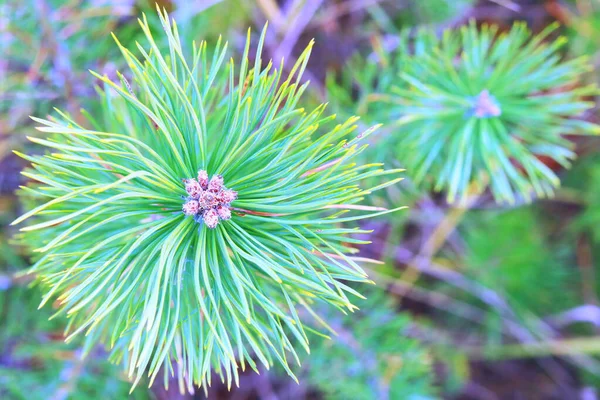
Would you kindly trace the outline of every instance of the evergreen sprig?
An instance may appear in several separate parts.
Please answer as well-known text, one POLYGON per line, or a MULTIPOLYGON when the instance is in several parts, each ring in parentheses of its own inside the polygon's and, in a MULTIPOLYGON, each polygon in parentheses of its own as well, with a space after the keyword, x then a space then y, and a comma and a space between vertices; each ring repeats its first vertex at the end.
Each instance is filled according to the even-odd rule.
MULTIPOLYGON (((380 164, 358 165, 352 160, 366 148, 358 142, 373 130, 355 135, 357 117, 337 125, 322 105, 308 112, 297 105, 308 84, 300 83, 311 49, 310 44, 286 77, 282 67, 264 66, 260 57, 266 33, 261 36, 253 65, 249 63, 250 32, 239 69, 232 60, 226 63, 227 45, 218 40, 211 54, 205 41, 194 47, 190 59, 179 41, 177 25, 159 11, 169 48, 164 53, 155 42, 145 17, 139 22, 149 45, 136 47, 141 57, 118 44, 131 70, 130 81, 120 74, 120 83, 94 73, 102 83, 103 115, 86 114, 87 124, 80 124, 64 112, 49 120, 34 118, 50 137, 30 139, 48 149, 47 155, 20 155, 33 165, 23 174, 31 180, 19 193, 29 210, 13 223, 27 222, 19 239, 38 256, 31 270, 47 292, 41 305, 58 296, 59 314, 69 316, 69 339, 85 331, 88 351, 98 340, 112 348, 112 360, 123 361, 135 385, 147 372, 151 384, 162 369, 165 385, 170 374, 176 374, 181 390, 210 385, 211 369, 230 385, 247 365, 257 371, 256 361, 268 367, 277 361, 293 376, 288 359, 298 359, 291 338, 308 352, 307 330, 313 330, 298 317, 299 306, 314 316, 311 304, 324 301, 341 310, 354 310, 350 297, 361 295, 348 284, 368 280, 352 255, 361 241, 350 236, 363 231, 357 228, 344 228, 341 224, 396 211, 359 205, 371 192, 399 181, 398 170, 385 171, 380 164), (199 171, 204 171, 238 194, 229 205, 232 216, 209 228, 205 218, 186 216, 181 209, 191 199, 182 179, 200 178, 199 171), (374 176, 391 176, 379 187, 361 189, 357 183, 374 176)), ((212 190, 208 183, 201 191, 212 190)))
MULTIPOLYGON (((560 182, 556 172, 548 164, 556 163, 561 167, 568 167, 575 156, 572 143, 563 135, 599 133, 599 127, 582 119, 582 115, 595 104, 589 99, 598 93, 595 86, 582 84, 583 74, 591 68, 586 57, 564 60, 561 51, 566 42, 564 38, 548 39, 556 31, 556 24, 533 36, 524 23, 517 23, 507 32, 501 33, 497 26, 484 25, 480 27, 472 23, 457 30, 447 29, 440 37, 427 28, 412 32, 404 31, 398 37, 398 49, 390 54, 381 50, 376 51, 377 58, 369 60, 353 86, 358 89, 360 103, 374 121, 391 121, 387 135, 380 135, 380 147, 395 148, 394 157, 402 162, 411 178, 423 187, 446 192, 449 202, 461 201, 468 193, 469 186, 475 182, 481 187, 489 187, 497 201, 514 202, 520 197, 526 200, 551 195, 560 182), (377 65, 379 72, 373 73, 377 65)), ((344 78, 341 85, 330 84, 336 105, 348 105, 348 95, 341 94, 350 87, 344 78)))
POLYGON ((394 100, 402 109, 398 125, 404 127, 397 149, 399 158, 405 158, 415 180, 422 181, 428 176, 435 177, 431 183, 436 190, 445 190, 449 201, 463 198, 471 181, 488 184, 497 201, 514 202, 518 194, 530 201, 533 196, 548 197, 560 183, 557 175, 543 160, 550 159, 567 168, 575 156, 571 143, 563 134, 599 133, 598 127, 577 118, 593 106, 593 102, 585 101, 583 97, 597 94, 595 86, 578 86, 583 73, 590 68, 585 57, 564 61, 559 53, 566 41, 562 38, 545 43, 558 26, 552 25, 537 36, 532 36, 525 23, 517 23, 506 33, 499 33, 496 26, 483 25, 480 30, 473 22, 457 31, 446 31, 431 52, 408 58, 401 76, 408 87, 396 89, 394 100))

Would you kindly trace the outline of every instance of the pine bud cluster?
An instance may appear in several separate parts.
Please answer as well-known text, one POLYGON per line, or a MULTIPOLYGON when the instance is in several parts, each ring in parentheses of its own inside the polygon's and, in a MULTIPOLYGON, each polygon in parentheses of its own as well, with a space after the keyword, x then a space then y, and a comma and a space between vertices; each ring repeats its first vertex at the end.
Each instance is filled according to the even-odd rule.
POLYGON ((227 220, 231 218, 231 212, 230 203, 237 199, 237 192, 226 188, 223 179, 222 175, 214 175, 209 181, 207 172, 204 170, 199 170, 197 179, 186 179, 183 181, 185 185, 185 189, 188 195, 182 208, 183 212, 186 216, 192 216, 196 222, 200 223, 204 222, 208 228, 215 228, 218 224, 220 220, 227 220))

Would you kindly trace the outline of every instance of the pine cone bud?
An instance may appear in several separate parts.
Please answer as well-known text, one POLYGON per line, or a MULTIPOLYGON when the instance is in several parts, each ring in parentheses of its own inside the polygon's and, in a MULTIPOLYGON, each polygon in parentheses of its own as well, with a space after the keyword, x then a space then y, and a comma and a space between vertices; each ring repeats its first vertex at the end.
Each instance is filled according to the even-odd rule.
POLYGON ((193 216, 197 214, 199 210, 199 205, 198 201, 192 199, 188 201, 184 204, 182 208, 185 215, 188 216, 193 216))
POLYGON ((204 212, 203 217, 204 222, 208 228, 212 228, 211 229, 216 227, 219 221, 219 217, 217 212, 216 210, 211 208, 212 209, 208 209, 204 212))
POLYGON ((219 195, 219 199, 221 203, 228 204, 232 202, 236 199, 237 199, 237 192, 229 189, 224 189, 219 195))
POLYGON ((208 184, 208 190, 214 192, 220 192, 223 188, 223 182, 224 184, 223 177, 220 175, 214 175, 208 184))
POLYGON ((211 208, 217 205, 218 205, 218 201, 217 196, 216 194, 209 191, 203 191, 201 195, 199 200, 202 208, 211 208))
POLYGON ((198 173, 197 179, 199 183, 204 190, 206 190, 208 186, 208 181, 209 181, 207 172, 204 170, 199 170, 198 173))
POLYGON ((231 211, 229 207, 222 205, 221 205, 217 207, 217 213, 220 219, 225 220, 227 220, 231 218, 231 211))
POLYGON ((186 193, 187 192, 191 197, 195 198, 198 198, 202 191, 202 189, 199 183, 194 179, 188 179, 184 180, 186 193))

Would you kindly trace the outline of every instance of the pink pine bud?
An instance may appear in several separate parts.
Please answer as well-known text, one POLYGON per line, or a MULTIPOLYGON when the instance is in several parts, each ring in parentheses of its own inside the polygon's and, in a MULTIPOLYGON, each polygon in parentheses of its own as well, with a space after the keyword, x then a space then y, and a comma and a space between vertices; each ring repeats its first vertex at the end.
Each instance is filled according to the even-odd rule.
POLYGON ((227 220, 231 218, 231 211, 228 206, 219 205, 216 210, 219 217, 223 220, 227 220))
POLYGON ((216 227, 219 221, 219 217, 217 212, 213 209, 209 209, 204 212, 203 217, 204 222, 208 228, 212 228, 211 229, 216 227))
POLYGON ((220 175, 214 175, 208 184, 208 190, 214 192, 218 192, 222 190, 224 181, 222 176, 220 175))
POLYGON ((202 189, 199 183, 194 179, 186 179, 185 181, 184 179, 186 193, 187 192, 191 197, 196 198, 197 198, 201 195, 202 189))
POLYGON ((204 191, 201 195, 199 200, 202 208, 211 208, 217 205, 218 203, 218 199, 216 194, 209 191, 204 191))
POLYGON ((212 229, 216 227, 220 220, 231 220, 232 214, 230 207, 230 203, 237 199, 238 193, 225 187, 222 175, 213 175, 209 181, 207 172, 199 169, 197 179, 184 179, 185 189, 189 196, 184 198, 185 202, 182 208, 185 215, 190 216, 194 216, 194 220, 199 223, 204 222, 208 228, 212 229))
POLYGON ((228 204, 232 202, 236 199, 237 199, 237 192, 229 189, 225 189, 220 193, 219 198, 220 202, 226 204, 228 204))
POLYGON ((501 116, 502 112, 498 103, 494 96, 491 95, 488 90, 483 90, 476 98, 473 113, 478 118, 488 118, 501 116))
POLYGON ((206 190, 208 186, 208 183, 209 181, 207 172, 204 170, 200 170, 199 169, 197 179, 198 177, 198 181, 202 188, 206 190))
POLYGON ((198 201, 194 200, 188 200, 183 206, 183 211, 186 216, 192 216, 198 213, 199 209, 199 205, 198 201))

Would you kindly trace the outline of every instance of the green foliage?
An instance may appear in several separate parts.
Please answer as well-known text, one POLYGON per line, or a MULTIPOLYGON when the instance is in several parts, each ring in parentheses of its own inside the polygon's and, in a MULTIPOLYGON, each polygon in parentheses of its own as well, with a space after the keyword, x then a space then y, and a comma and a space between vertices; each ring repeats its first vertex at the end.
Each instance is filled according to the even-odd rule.
POLYGON ((474 0, 428 0, 426 1, 415 1, 407 2, 406 6, 399 14, 396 18, 402 26, 436 23, 440 23, 464 14, 467 9, 473 5, 474 0))
POLYGON ((311 350, 311 354, 306 363, 308 381, 322 391, 326 399, 392 399, 421 400, 435 398, 436 393, 433 383, 433 376, 432 356, 418 341, 407 336, 411 321, 408 315, 398 314, 394 309, 389 298, 383 292, 373 290, 368 292, 368 299, 358 303, 360 311, 341 319, 329 313, 329 320, 337 334, 329 341, 316 340, 311 350))
MULTIPOLYGON (((390 150, 390 129, 388 125, 390 116, 390 108, 381 103, 381 98, 386 95, 390 95, 392 89, 398 81, 398 75, 403 67, 410 49, 419 54, 426 52, 432 47, 436 40, 435 36, 427 31, 418 31, 418 40, 414 41, 410 36, 410 31, 406 30, 399 35, 400 44, 395 51, 389 52, 384 49, 380 39, 374 39, 374 53, 367 57, 356 54, 350 61, 339 76, 328 74, 326 80, 327 93, 329 104, 336 113, 340 122, 355 115, 360 115, 362 124, 368 125, 384 124, 368 138, 369 147, 366 152, 362 154, 363 159, 384 161, 386 165, 396 168, 401 168, 405 167, 401 159, 396 157, 390 150), (412 46, 413 40, 417 46, 412 46)), ((387 188, 385 195, 370 199, 373 204, 406 204, 412 206, 423 195, 423 191, 412 182, 406 181, 398 187, 392 186, 387 188)), ((396 215, 394 221, 399 222, 407 215, 396 215)), ((374 179, 373 184, 381 183, 374 179)))
MULTIPOLYGON (((28 287, 29 276, 20 277, 16 274, 26 266, 17 249, 9 245, 8 237, 2 234, 0 240, 0 398, 13 400, 22 399, 33 400, 53 398, 75 399, 88 398, 118 399, 127 397, 131 387, 125 376, 120 375, 120 369, 106 361, 106 355, 96 347, 87 358, 81 359, 81 340, 66 344, 64 340, 63 331, 67 321, 61 317, 50 319, 53 310, 47 306, 38 311, 40 289, 28 287)), ((137 388, 129 398, 136 399, 146 399, 151 397, 147 389, 137 388)), ((11 212, 0 213, 0 224, 9 225, 11 212)))
POLYGON ((597 62, 600 56, 597 51, 600 49, 600 2, 593 0, 576 1, 570 1, 572 7, 562 6, 561 11, 566 14, 567 32, 570 42, 570 49, 573 54, 585 54, 590 56, 597 62))
POLYGON ((466 226, 465 239, 467 249, 464 259, 464 274, 487 288, 491 289, 507 300, 521 317, 533 314, 537 315, 560 312, 576 304, 577 283, 572 264, 561 250, 562 245, 551 242, 546 233, 548 229, 538 214, 532 208, 520 208, 515 210, 496 212, 474 211, 466 226))
POLYGON ((424 56, 432 51, 438 41, 434 32, 426 29, 419 29, 414 32, 407 29, 400 32, 395 38, 397 43, 393 49, 387 48, 379 36, 372 40, 372 53, 366 56, 355 54, 348 63, 339 76, 328 74, 326 82, 327 93, 333 108, 344 118, 355 114, 360 115, 369 123, 380 123, 389 122, 391 109, 382 102, 382 97, 391 95, 394 89, 399 83, 399 76, 406 67, 411 57, 424 56))
POLYGON ((496 27, 484 25, 480 31, 473 23, 457 32, 446 32, 432 52, 411 58, 401 76, 409 87, 398 89, 394 100, 402 109, 402 115, 397 122, 403 134, 398 142, 398 157, 405 160, 416 181, 425 180, 427 175, 433 177, 432 182, 435 190, 446 190, 449 202, 462 197, 471 181, 485 185, 489 179, 489 187, 497 200, 514 202, 516 193, 530 200, 534 194, 541 197, 551 195, 559 180, 555 172, 545 164, 542 158, 550 159, 567 168, 575 156, 570 142, 561 135, 575 133, 598 132, 598 128, 580 120, 572 119, 592 107, 593 103, 584 101, 582 97, 596 92, 595 87, 572 87, 588 67, 584 59, 561 62, 558 52, 564 43, 561 39, 543 45, 543 40, 553 31, 553 27, 532 38, 525 24, 516 24, 509 32, 494 39, 498 33, 496 27))
MULTIPOLYGON (((416 185, 446 192, 449 202, 462 201, 472 184, 489 188, 497 201, 515 202, 519 197, 530 200, 535 196, 549 196, 560 182, 556 173, 546 162, 553 162, 562 167, 569 167, 574 155, 572 143, 562 135, 572 134, 598 133, 598 126, 576 118, 594 105, 585 98, 598 92, 595 86, 577 86, 583 73, 589 69, 585 57, 563 62, 560 52, 565 42, 562 38, 544 43, 554 30, 554 26, 533 37, 524 24, 517 23, 509 32, 500 34, 497 27, 484 25, 481 29, 472 23, 456 31, 448 30, 438 39, 433 32, 421 30, 412 38, 404 31, 399 37, 399 46, 390 59, 382 56, 386 51, 377 51, 380 60, 370 62, 357 81, 359 105, 364 109, 376 109, 373 118, 377 121, 392 121, 377 143, 383 154, 390 154, 389 147, 395 148, 393 157, 401 161, 416 185)), ((343 78, 341 89, 330 83, 335 103, 347 108, 353 96, 342 93, 351 87, 343 78)))
MULTIPOLYGON (((19 399, 38 400, 50 398, 66 398, 70 399, 93 398, 118 399, 127 397, 131 386, 125 377, 119 378, 119 370, 99 356, 92 354, 82 361, 79 356, 80 350, 73 344, 65 344, 61 332, 64 327, 64 319, 47 320, 51 315, 47 307, 41 311, 36 311, 36 307, 38 291, 23 287, 15 286, 5 290, 0 287, 0 324, 3 328, 0 332, 0 350, 2 357, 0 364, 0 397, 4 399, 19 399)), ((132 399, 145 399, 150 398, 148 391, 140 388, 133 392, 132 399)))
POLYGON ((52 133, 47 139, 31 139, 50 151, 43 155, 20 155, 33 163, 24 175, 32 180, 19 194, 30 210, 14 223, 28 221, 19 240, 37 255, 32 271, 46 291, 42 305, 58 295, 59 315, 69 316, 69 339, 86 332, 86 349, 99 341, 109 345, 114 361, 122 361, 136 384, 147 373, 152 383, 162 369, 165 385, 169 375, 176 373, 181 390, 210 384, 211 369, 230 385, 238 380, 238 368, 257 368, 255 359, 267 367, 279 363, 293 376, 287 359, 298 359, 290 337, 308 351, 307 331, 313 330, 298 318, 297 307, 312 312, 312 303, 328 303, 340 309, 354 310, 349 296, 360 295, 347 282, 364 282, 367 277, 350 255, 361 242, 350 235, 365 232, 357 228, 343 228, 339 224, 392 212, 358 205, 372 191, 398 182, 397 171, 384 171, 379 164, 356 165, 352 160, 366 148, 359 143, 371 130, 354 136, 356 117, 338 125, 324 114, 324 105, 308 112, 297 106, 306 86, 299 83, 310 52, 310 46, 303 52, 287 78, 270 63, 264 68, 261 60, 264 32, 252 67, 249 63, 250 36, 237 72, 233 60, 225 64, 226 46, 219 41, 210 56, 205 42, 194 48, 191 62, 185 58, 176 25, 160 14, 170 50, 162 53, 154 40, 145 17, 141 24, 148 47, 138 46, 140 59, 123 46, 119 46, 131 70, 131 83, 121 74, 119 84, 97 74, 104 84, 102 115, 87 115, 87 128, 64 113, 50 120, 36 119, 42 132, 52 133), (223 176, 225 185, 239 194, 231 204, 235 215, 211 229, 181 213, 186 193, 182 178, 194 178, 200 169, 223 176), (370 177, 393 176, 379 187, 361 189, 357 184, 370 177))
POLYGON ((585 170, 576 171, 579 172, 571 178, 578 183, 579 188, 584 205, 583 211, 574 222, 574 228, 579 231, 582 230, 591 233, 593 239, 596 243, 600 243, 600 161, 597 156, 587 162, 585 170))

